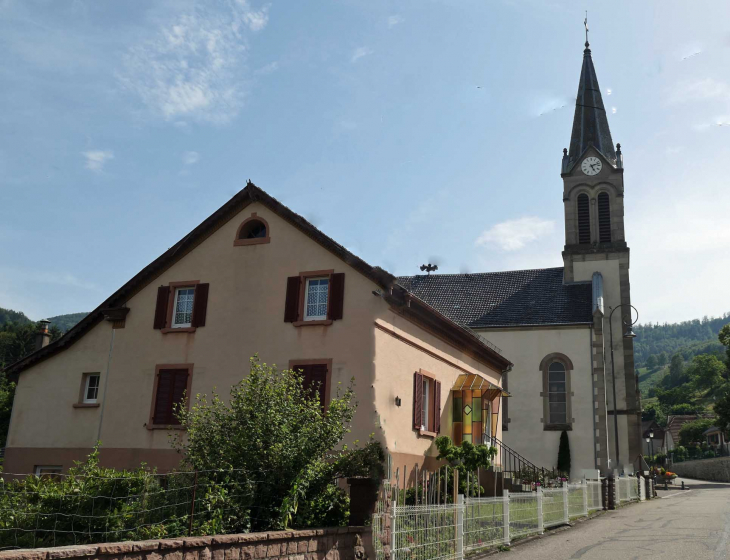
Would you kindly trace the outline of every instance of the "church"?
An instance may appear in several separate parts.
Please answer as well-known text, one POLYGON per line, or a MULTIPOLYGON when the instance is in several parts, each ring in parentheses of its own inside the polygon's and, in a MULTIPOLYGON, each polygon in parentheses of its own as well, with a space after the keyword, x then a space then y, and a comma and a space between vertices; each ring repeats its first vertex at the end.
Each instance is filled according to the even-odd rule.
MULTIPOLYGON (((614 145, 589 46, 586 40, 569 148, 563 150, 561 166, 565 225, 564 267, 487 273, 417 275, 398 278, 400 284, 455 322, 465 326, 497 345, 515 365, 503 377, 503 387, 511 396, 502 398, 502 442, 538 466, 548 468, 556 465, 561 432, 567 432, 571 455, 571 477, 581 476, 586 470, 624 471, 636 464, 641 453, 641 407, 630 326, 632 320, 629 273, 630 255, 624 228, 624 170, 620 144, 614 145)), ((456 438, 476 442, 477 434, 462 433, 456 438)), ((460 403, 464 408, 453 415, 467 417, 467 403, 460 403)))

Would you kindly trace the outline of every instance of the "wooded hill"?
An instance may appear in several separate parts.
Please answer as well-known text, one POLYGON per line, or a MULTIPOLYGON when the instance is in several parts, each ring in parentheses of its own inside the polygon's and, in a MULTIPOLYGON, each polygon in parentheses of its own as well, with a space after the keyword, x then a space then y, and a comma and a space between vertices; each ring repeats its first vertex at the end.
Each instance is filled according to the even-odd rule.
MULTIPOLYGON (((47 318, 56 327, 63 333, 67 332, 89 313, 72 313, 47 318)), ((0 308, 0 328, 9 323, 13 323, 17 325, 26 325, 35 322, 27 317, 23 312, 0 308)))

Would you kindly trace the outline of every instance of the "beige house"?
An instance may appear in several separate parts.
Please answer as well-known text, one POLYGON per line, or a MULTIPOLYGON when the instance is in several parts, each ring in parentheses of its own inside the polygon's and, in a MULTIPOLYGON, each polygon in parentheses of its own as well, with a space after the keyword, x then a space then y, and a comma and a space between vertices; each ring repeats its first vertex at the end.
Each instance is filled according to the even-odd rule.
POLYGON ((101 463, 127 469, 145 462, 163 471, 174 468, 181 458, 170 448, 168 436, 177 423, 171 408, 186 394, 209 393, 216 387, 222 395, 247 374, 249 358, 256 353, 265 362, 302 370, 305 384, 322 382, 320 394, 324 407, 339 386, 355 379, 358 406, 351 439, 366 440, 373 432, 388 451, 391 465, 422 465, 433 461, 436 434, 453 434, 453 402, 467 400, 476 409, 467 424, 463 418, 455 425, 460 433, 471 431, 476 439, 500 435, 499 406, 503 373, 511 367, 510 361, 490 345, 410 293, 384 270, 368 265, 250 182, 241 192, 133 278, 60 339, 11 366, 6 372, 18 381, 5 456, 5 473, 53 472, 67 469, 86 456, 98 439, 102 442, 101 463))
POLYGON ((626 334, 628 324, 637 317, 631 306, 629 274, 630 261, 624 226, 624 168, 620 145, 614 147, 590 49, 586 42, 569 147, 563 150, 561 169, 563 188, 554 190, 564 203, 565 245, 562 254, 564 267, 556 268, 465 274, 426 275, 398 278, 403 286, 456 322, 474 330, 500 347, 515 364, 502 385, 513 397, 504 402, 503 442, 540 467, 556 466, 561 431, 567 431, 570 444, 572 476, 581 476, 584 471, 600 469, 604 474, 615 469, 630 471, 642 454, 640 394, 634 365, 633 342, 626 334))

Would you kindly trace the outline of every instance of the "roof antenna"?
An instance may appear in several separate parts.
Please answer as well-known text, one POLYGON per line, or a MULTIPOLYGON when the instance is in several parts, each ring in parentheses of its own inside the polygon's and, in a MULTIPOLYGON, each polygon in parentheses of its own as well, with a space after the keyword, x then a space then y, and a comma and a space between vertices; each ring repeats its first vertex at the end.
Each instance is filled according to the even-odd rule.
POLYGON ((584 22, 586 38, 585 47, 588 48, 589 46, 588 35, 589 27, 588 29, 587 16, 587 9, 585 13, 586 13, 584 22))
POLYGON ((435 271, 439 269, 437 265, 433 265, 430 263, 419 266, 421 271, 426 271, 429 276, 431 271, 435 271))

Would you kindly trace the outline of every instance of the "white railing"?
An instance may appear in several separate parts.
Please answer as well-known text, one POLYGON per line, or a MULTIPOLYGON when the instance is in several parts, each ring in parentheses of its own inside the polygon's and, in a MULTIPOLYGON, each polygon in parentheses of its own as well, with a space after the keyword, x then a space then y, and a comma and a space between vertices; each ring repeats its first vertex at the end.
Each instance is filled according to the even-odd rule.
MULTIPOLYGON (((389 544, 391 560, 463 560, 465 553, 471 553, 501 544, 507 544, 514 538, 543 533, 543 529, 568 523, 570 519, 583 516, 603 508, 602 482, 585 480, 580 483, 567 484, 560 488, 537 488, 536 492, 505 493, 500 497, 466 497, 459 495, 456 504, 432 504, 405 506, 394 504, 386 511, 379 506, 373 518, 373 534, 377 560, 385 560, 385 547, 389 544)), ((644 478, 616 477, 616 505, 644 499, 644 478)))

